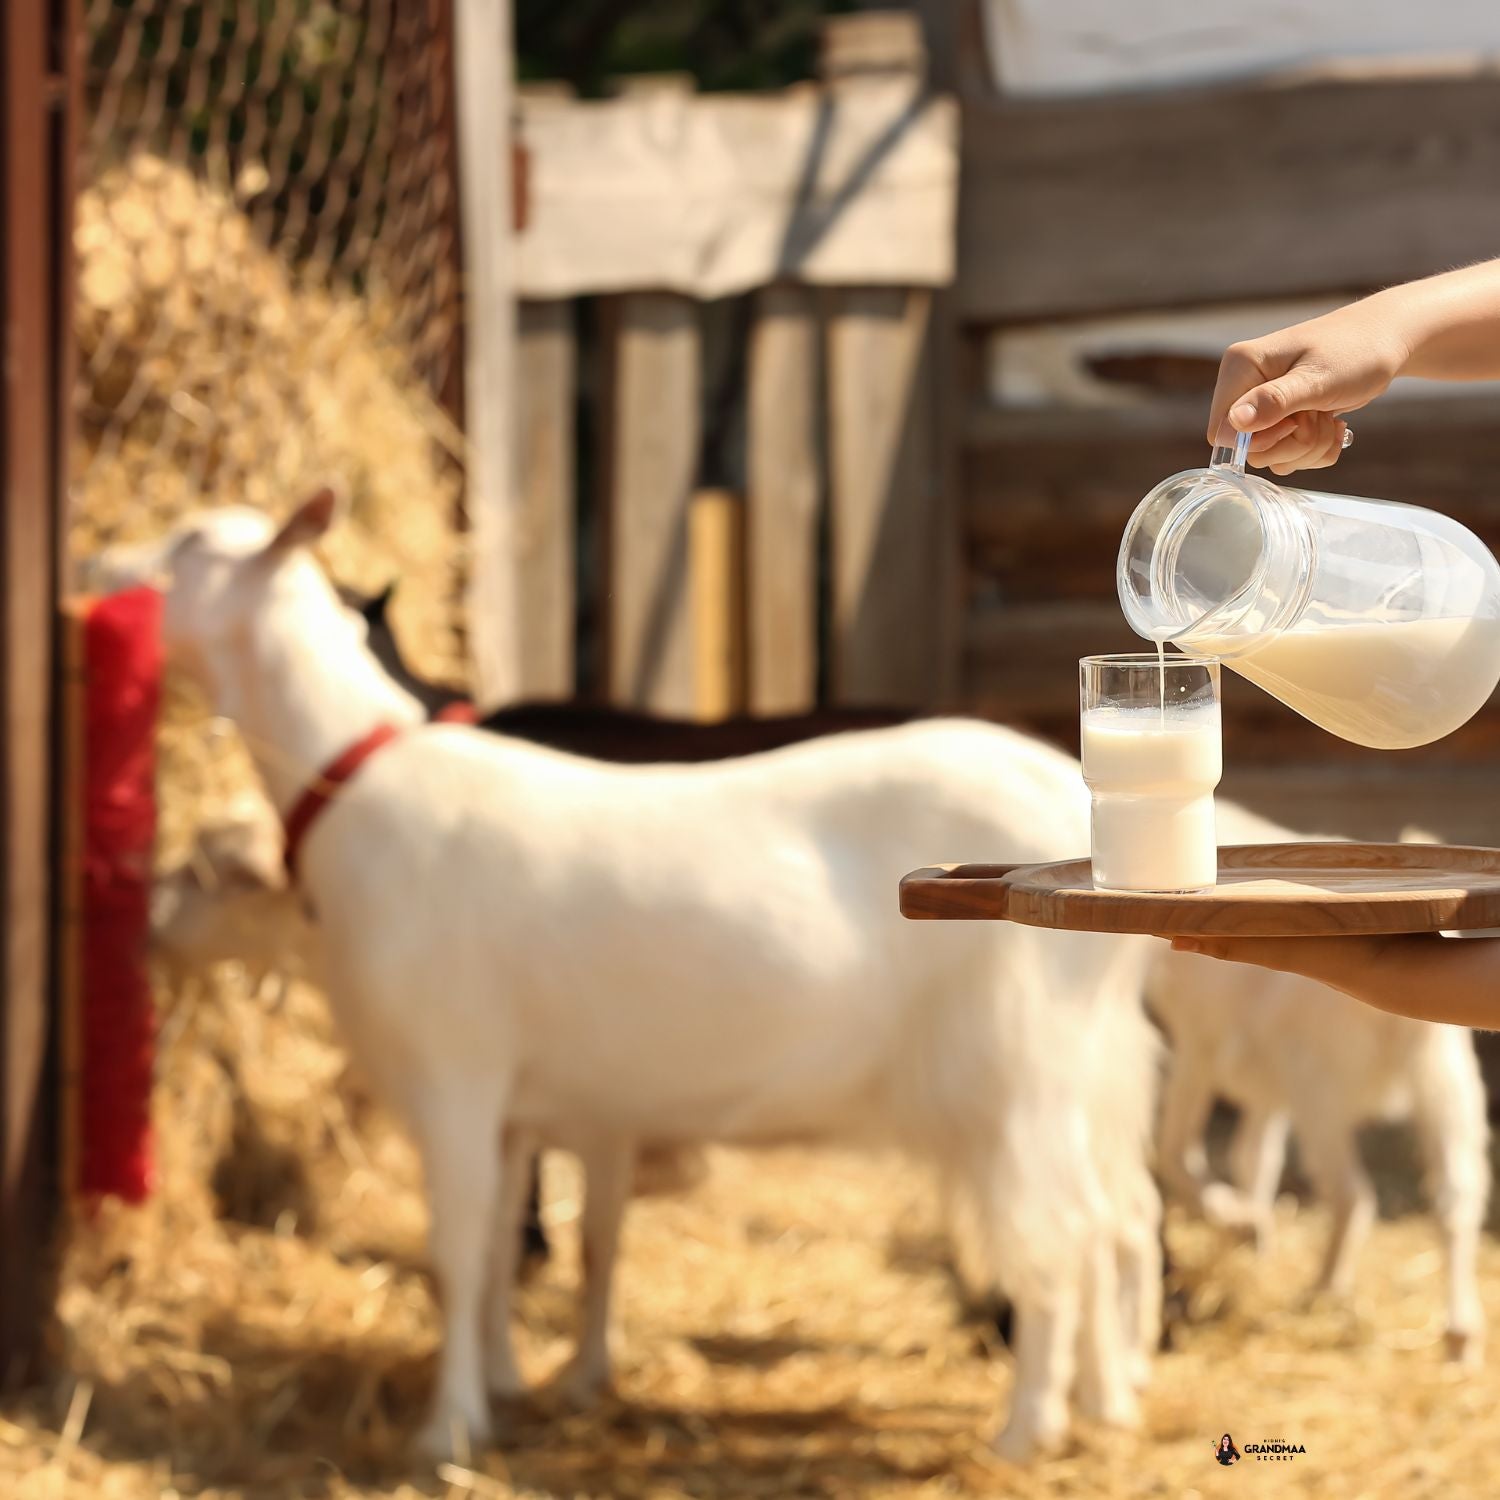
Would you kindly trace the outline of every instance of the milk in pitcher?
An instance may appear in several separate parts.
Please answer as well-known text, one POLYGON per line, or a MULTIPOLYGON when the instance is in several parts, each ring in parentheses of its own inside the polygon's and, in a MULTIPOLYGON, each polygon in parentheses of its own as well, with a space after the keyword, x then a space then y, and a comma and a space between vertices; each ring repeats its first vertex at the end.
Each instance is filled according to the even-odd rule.
POLYGON ((1225 664, 1311 720, 1351 742, 1385 751, 1420 746, 1458 730, 1485 704, 1500 680, 1500 621, 1488 618, 1430 618, 1312 625, 1291 629, 1248 651, 1230 638, 1194 642, 1192 650, 1225 657, 1225 664))

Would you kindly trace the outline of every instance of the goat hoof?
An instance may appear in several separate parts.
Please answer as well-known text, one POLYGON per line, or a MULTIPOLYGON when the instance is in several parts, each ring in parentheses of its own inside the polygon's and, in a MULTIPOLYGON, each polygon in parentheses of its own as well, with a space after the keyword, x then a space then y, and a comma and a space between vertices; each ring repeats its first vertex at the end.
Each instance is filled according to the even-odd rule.
POLYGON ((1089 1420, 1111 1428, 1128 1431, 1139 1428, 1141 1420, 1140 1408, 1133 1391, 1121 1389, 1107 1394, 1080 1390, 1078 1398, 1079 1413, 1089 1420))
POLYGON ((1092 1422, 1116 1428, 1129 1429, 1139 1425, 1140 1411, 1135 1392, 1129 1380, 1128 1352, 1122 1350, 1118 1363, 1111 1361, 1109 1370, 1089 1367, 1079 1373, 1073 1390, 1073 1403, 1079 1415, 1092 1422))
POLYGON ((991 1446, 996 1456, 1009 1463, 1024 1465, 1040 1454, 1060 1448, 1066 1436, 1067 1428, 1066 1416, 1038 1421, 1020 1418, 1013 1414, 1006 1425, 994 1439, 991 1446))
POLYGON ((1264 1217, 1255 1204, 1239 1191, 1227 1184, 1213 1183, 1204 1188, 1201 1201, 1204 1218, 1212 1225, 1230 1232, 1239 1243, 1257 1243, 1262 1232, 1264 1217))
POLYGON ((1447 1360, 1465 1370, 1476 1370, 1483 1366, 1483 1337, 1480 1333, 1449 1329, 1445 1335, 1445 1356, 1447 1360))
POLYGON ((541 1394, 547 1404, 575 1410, 585 1409, 596 1404, 609 1393, 611 1385, 609 1371, 591 1362, 571 1360, 546 1385, 541 1394))
POLYGON ((492 1428, 488 1411, 467 1411, 455 1404, 443 1402, 437 1404, 428 1419, 413 1437, 413 1448, 418 1454, 435 1462, 464 1461, 475 1452, 483 1450, 491 1442, 492 1428))
POLYGON ((1336 1280, 1320 1280, 1311 1287, 1304 1297, 1303 1306, 1305 1311, 1329 1310, 1343 1312, 1353 1311, 1353 1287, 1349 1281, 1341 1278, 1336 1280))

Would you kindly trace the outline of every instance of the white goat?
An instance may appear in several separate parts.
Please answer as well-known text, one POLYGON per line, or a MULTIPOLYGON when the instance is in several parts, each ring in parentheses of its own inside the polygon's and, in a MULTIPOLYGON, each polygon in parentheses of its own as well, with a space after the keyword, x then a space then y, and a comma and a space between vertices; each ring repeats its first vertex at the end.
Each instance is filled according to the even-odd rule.
MULTIPOLYGON (((1306 1172, 1333 1213, 1333 1225, 1318 1281, 1319 1288, 1344 1296, 1351 1289, 1356 1257, 1374 1216, 1375 1197, 1358 1150, 1358 1126, 1376 1119, 1411 1118, 1423 1145, 1429 1190, 1441 1228, 1448 1273, 1447 1345, 1451 1357, 1472 1364, 1482 1357, 1484 1320, 1476 1283, 1476 1254, 1490 1187, 1486 1098, 1471 1036, 1466 1030, 1388 1015, 1310 980, 1163 950, 1154 964, 1149 1001, 1173 1040, 1161 1119, 1159 1163, 1166 1189, 1214 1223, 1250 1231, 1262 1246, 1269 1238, 1289 1129, 1295 1133, 1306 1172), (1239 1105, 1242 1112, 1231 1152, 1233 1184, 1211 1181, 1202 1139, 1216 1095, 1239 1105)), ((1217 808, 1222 843, 1276 842, 1298 837, 1223 800, 1217 808)))
MULTIPOLYGON (((272 808, 259 802, 229 812, 199 830, 190 857, 155 880, 151 898, 151 957, 170 989, 179 993, 200 981, 213 966, 236 963, 258 992, 273 978, 283 985, 293 978, 323 984, 318 932, 298 891, 288 883, 283 864, 283 832, 272 808)), ((687 1192, 704 1181, 709 1167, 700 1149, 644 1144, 637 1162, 632 1191, 639 1196, 667 1196, 687 1192)), ((531 1202, 527 1214, 539 1215, 539 1201, 531 1202)))
POLYGON ((610 767, 456 726, 422 726, 422 709, 383 675, 325 577, 302 548, 328 529, 335 508, 326 493, 304 504, 279 532, 260 514, 235 507, 200 514, 160 547, 113 560, 117 577, 162 573, 165 647, 242 729, 273 801, 284 816, 319 770, 382 722, 407 730, 361 768, 307 833, 298 876, 319 921, 329 998, 358 1064, 413 1130, 424 1164, 445 1330, 434 1408, 420 1441, 442 1452, 460 1424, 481 1441, 491 1425, 485 1395, 521 1389, 508 1331, 515 1231, 529 1153, 540 1144, 574 1150, 585 1166, 583 1329, 566 1382, 587 1391, 606 1381, 609 1283, 637 1142, 825 1142, 899 1147, 938 1166, 977 1207, 997 1278, 1017 1307, 1016 1389, 1000 1451, 1017 1459, 1065 1431, 1072 1388, 1084 1413, 1121 1424, 1135 1418, 1132 1360, 1159 1291, 1157 1201, 1147 1166, 1155 1042, 1139 1002, 1151 941, 1047 932, 999 923, 906 924, 896 910, 898 876, 936 857, 1042 860, 1087 848, 1087 798, 1074 761, 1020 736, 983 725, 944 721, 840 737, 735 761, 685 767, 610 767), (1133 1326, 1122 1329, 1121 1265, 1133 1326))

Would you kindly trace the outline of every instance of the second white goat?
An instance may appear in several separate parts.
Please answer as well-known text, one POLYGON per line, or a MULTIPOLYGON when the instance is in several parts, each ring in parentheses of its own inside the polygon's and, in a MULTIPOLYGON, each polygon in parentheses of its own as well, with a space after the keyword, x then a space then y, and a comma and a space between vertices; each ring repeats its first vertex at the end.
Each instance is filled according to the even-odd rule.
MULTIPOLYGON (((1423 1148, 1428 1188, 1442 1236, 1448 1276, 1447 1345, 1451 1358, 1473 1364, 1482 1357, 1484 1319, 1476 1281, 1476 1255, 1490 1188, 1486 1097, 1472 1039, 1466 1030, 1386 1014, 1310 980, 1162 949, 1154 963, 1149 1002, 1173 1040, 1162 1111, 1159 1150, 1161 1177, 1167 1190, 1214 1223, 1248 1232, 1262 1245, 1270 1236, 1289 1132, 1295 1134, 1302 1164, 1334 1219, 1317 1286, 1339 1296, 1351 1291, 1358 1253, 1375 1214, 1375 1192, 1359 1155, 1359 1126, 1398 1117, 1412 1120, 1423 1148), (1216 1096, 1242 1109, 1231 1152, 1232 1184, 1211 1179, 1203 1137, 1216 1096)), ((1221 843, 1293 841, 1297 835, 1222 800, 1217 811, 1221 843)))

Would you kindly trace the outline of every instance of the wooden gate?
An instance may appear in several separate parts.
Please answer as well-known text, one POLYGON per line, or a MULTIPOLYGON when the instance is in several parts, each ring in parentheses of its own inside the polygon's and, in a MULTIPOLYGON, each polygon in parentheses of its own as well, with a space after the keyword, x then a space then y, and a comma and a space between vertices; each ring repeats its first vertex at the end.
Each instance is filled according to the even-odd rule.
POLYGON ((921 24, 909 11, 835 17, 826 24, 820 82, 755 95, 698 95, 678 76, 626 78, 611 100, 576 101, 556 85, 522 88, 519 113, 527 166, 525 226, 517 239, 521 625, 524 696, 567 697, 582 686, 617 704, 682 717, 793 714, 823 703, 918 708, 953 702, 957 659, 954 501, 948 463, 946 288, 952 277, 958 161, 954 102, 929 87, 921 24), (735 367, 732 402, 705 400, 725 346, 735 367), (575 486, 592 536, 575 598, 575 486), (584 631, 583 682, 575 681, 575 625, 584 631), (589 334, 590 368, 580 368, 580 328, 589 334), (574 476, 574 453, 585 453, 595 472, 574 476), (593 428, 579 444, 574 423, 580 408, 593 428), (728 317, 742 318, 743 338, 724 337, 728 317))

